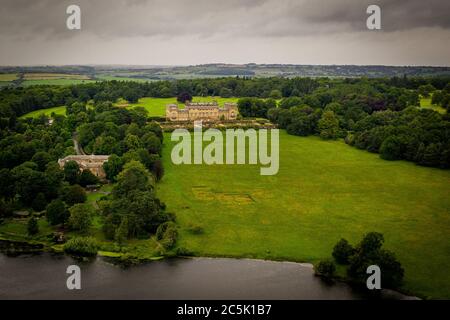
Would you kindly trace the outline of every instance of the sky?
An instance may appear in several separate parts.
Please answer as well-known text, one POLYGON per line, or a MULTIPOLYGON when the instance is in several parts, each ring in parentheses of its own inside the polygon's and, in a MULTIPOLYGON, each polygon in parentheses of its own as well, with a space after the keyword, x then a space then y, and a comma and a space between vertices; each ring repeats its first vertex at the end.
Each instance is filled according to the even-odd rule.
POLYGON ((63 65, 86 64, 161 65, 191 65, 211 63, 348 64, 367 65, 409 65, 450 66, 450 0, 106 0, 0 0, 0 65, 63 65), (366 23, 368 16, 366 10, 371 3, 381 7, 381 30, 367 30, 366 23), (78 5, 81 10, 81 30, 68 30, 66 8, 72 4, 78 5))

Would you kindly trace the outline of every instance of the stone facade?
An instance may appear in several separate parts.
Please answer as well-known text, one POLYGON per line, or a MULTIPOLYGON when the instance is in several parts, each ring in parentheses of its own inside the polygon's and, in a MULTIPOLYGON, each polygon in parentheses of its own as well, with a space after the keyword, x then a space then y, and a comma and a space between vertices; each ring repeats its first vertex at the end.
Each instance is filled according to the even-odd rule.
POLYGON ((184 109, 179 109, 177 104, 170 104, 166 106, 166 117, 167 121, 193 121, 197 120, 208 121, 231 120, 236 120, 238 112, 237 104, 231 103, 225 103, 221 109, 216 102, 198 103, 186 102, 184 109))
POLYGON ((110 155, 71 155, 58 160, 58 164, 62 169, 68 161, 73 161, 77 162, 79 166, 82 171, 86 170, 90 170, 93 174, 101 179, 105 179, 106 175, 103 169, 103 163, 107 161, 110 155))

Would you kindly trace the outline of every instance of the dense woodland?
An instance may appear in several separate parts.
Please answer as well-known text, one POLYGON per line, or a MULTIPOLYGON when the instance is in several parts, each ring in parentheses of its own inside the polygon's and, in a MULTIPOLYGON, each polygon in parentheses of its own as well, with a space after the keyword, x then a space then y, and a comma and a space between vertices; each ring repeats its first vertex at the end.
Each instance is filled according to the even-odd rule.
MULTIPOLYGON (((116 182, 110 195, 99 201, 99 213, 102 217, 104 233, 107 239, 114 239, 118 242, 122 239, 148 236, 155 233, 160 225, 167 229, 166 222, 173 220, 174 216, 165 212, 165 205, 157 199, 154 190, 155 183, 162 177, 163 171, 160 156, 163 136, 160 126, 154 123, 147 123, 146 111, 141 109, 128 110, 118 108, 107 102, 101 102, 87 105, 82 102, 74 102, 67 109, 67 116, 55 116, 52 124, 46 116, 33 119, 6 121, 7 127, 2 128, 0 159, 0 219, 11 216, 14 210, 25 208, 38 212, 45 210, 46 217, 50 225, 62 225, 71 230, 83 233, 88 230, 96 213, 92 205, 86 203, 85 186, 99 184, 98 178, 87 170, 81 171, 77 163, 71 160, 61 169, 57 162, 58 158, 75 153, 72 140, 75 135, 83 147, 91 153, 111 154, 110 160, 103 165, 109 180, 116 182)), ((173 244, 173 240, 169 240, 169 244, 173 244)))

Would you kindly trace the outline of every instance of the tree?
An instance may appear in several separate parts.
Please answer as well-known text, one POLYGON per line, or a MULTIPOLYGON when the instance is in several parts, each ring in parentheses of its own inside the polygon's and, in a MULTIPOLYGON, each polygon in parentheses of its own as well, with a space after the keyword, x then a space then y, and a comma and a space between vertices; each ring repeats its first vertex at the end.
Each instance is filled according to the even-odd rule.
POLYGON ((41 151, 36 153, 35 153, 32 158, 31 161, 37 164, 38 166, 38 170, 41 171, 45 171, 47 164, 52 160, 50 154, 46 153, 48 152, 41 151))
POLYGON ((350 257, 354 254, 355 250, 348 242, 346 239, 341 239, 335 246, 333 249, 333 253, 332 254, 337 263, 342 264, 348 264, 349 262, 350 257))
POLYGON ((382 246, 384 242, 384 237, 381 233, 375 232, 368 232, 363 238, 358 247, 361 252, 365 255, 370 255, 373 253, 377 252, 382 246))
POLYGON ((80 170, 79 166, 77 162, 72 160, 67 162, 66 162, 64 166, 64 172, 65 180, 71 184, 75 184, 78 183, 79 176, 80 174, 80 170))
POLYGON ((118 228, 116 229, 114 238, 116 242, 120 245, 124 245, 123 244, 126 240, 128 237, 129 230, 128 229, 128 217, 126 216, 124 216, 118 228))
POLYGON ((317 122, 320 117, 320 110, 315 111, 310 107, 305 105, 300 107, 293 107, 287 111, 279 113, 279 120, 281 124, 285 121, 286 125, 286 129, 289 134, 304 136, 307 136, 316 133, 317 122), (286 120, 282 119, 286 116, 286 120))
POLYGON ((398 160, 403 158, 404 146, 400 137, 396 136, 391 136, 386 139, 385 139, 381 145, 380 150, 380 156, 382 159, 389 160, 398 160))
POLYGON ((126 143, 127 150, 133 150, 137 149, 141 147, 140 141, 137 135, 128 134, 125 139, 125 145, 126 143))
POLYGON ((328 260, 323 260, 318 263, 318 264, 314 266, 315 271, 317 275, 328 278, 332 278, 334 276, 336 269, 336 267, 332 260, 326 259, 328 260))
POLYGON ((14 178, 10 170, 6 168, 2 168, 4 169, 0 169, 0 197, 10 198, 14 196, 14 188, 10 187, 14 185, 14 178))
POLYGON ((66 186, 62 192, 62 199, 70 206, 71 206, 78 203, 82 203, 86 201, 87 199, 86 193, 84 189, 79 185, 75 184, 76 185, 66 186))
POLYGON ((153 177, 143 165, 143 164, 134 160, 132 160, 125 165, 123 170, 117 177, 117 182, 112 191, 112 199, 102 208, 105 215, 105 222, 104 229, 105 235, 109 238, 114 238, 125 216, 127 217, 128 233, 128 237, 146 236, 155 231, 158 226, 169 219, 169 215, 164 212, 164 207, 156 197, 154 191, 154 184, 153 177))
POLYGON ((280 104, 280 108, 285 109, 289 109, 292 107, 297 107, 303 104, 303 100, 300 98, 296 96, 292 96, 294 97, 285 98, 281 100, 280 104))
POLYGON ((418 87, 418 93, 424 97, 424 98, 428 98, 433 91, 435 90, 434 86, 430 84, 425 84, 427 85, 422 85, 418 87))
POLYGON ((40 194, 39 192, 34 200, 33 199, 32 206, 33 210, 39 212, 45 209, 47 205, 47 202, 45 196, 41 191, 40 194))
POLYGON ((441 149, 441 144, 439 143, 432 143, 423 149, 423 152, 421 152, 419 164, 426 166, 433 166, 437 167, 440 165, 441 155, 442 154, 441 149))
POLYGON ((399 262, 393 253, 382 248, 384 242, 384 238, 382 234, 377 232, 371 232, 366 234, 356 248, 355 253, 349 258, 350 264, 347 271, 349 276, 354 280, 361 283, 365 283, 367 278, 366 270, 371 265, 378 265, 382 271, 383 286, 389 288, 395 288, 401 285, 404 274, 404 270, 399 262))
POLYGON ((147 149, 149 153, 156 154, 160 154, 162 145, 161 140, 157 137, 155 133, 151 132, 147 132, 149 133, 144 134, 141 139, 142 146, 147 149))
POLYGON ((318 128, 320 133, 320 137, 323 139, 335 139, 338 137, 339 133, 339 120, 333 111, 324 111, 318 123, 318 128))
POLYGON ((177 101, 181 103, 186 103, 186 101, 192 101, 192 97, 190 93, 186 92, 184 92, 180 93, 177 97, 177 101))
POLYGON ((228 98, 233 96, 233 91, 231 89, 224 87, 225 88, 221 88, 219 93, 220 97, 224 98, 228 98))
POLYGON ((36 196, 39 192, 46 193, 48 192, 49 184, 48 186, 47 176, 42 172, 37 170, 37 165, 32 162, 25 162, 11 170, 11 172, 14 182, 13 189, 14 187, 14 194, 18 194, 22 203, 26 205, 31 205, 36 196))
POLYGON ((280 90, 275 89, 270 92, 269 97, 272 99, 276 99, 274 100, 280 99, 282 98, 282 94, 280 90))
POLYGON ((404 275, 404 270, 400 263, 392 252, 385 250, 380 250, 377 258, 376 262, 382 271, 382 279, 384 286, 388 287, 397 288, 402 284, 404 275))
POLYGON ((55 199, 47 206, 46 211, 46 215, 47 219, 51 225, 64 224, 67 220, 69 216, 69 213, 66 206, 62 200, 60 199, 55 199))
POLYGON ((93 174, 90 170, 83 170, 79 178, 79 182, 81 186, 85 187, 88 185, 95 185, 99 183, 99 178, 93 174))
POLYGON ((80 231, 78 232, 86 233, 91 225, 93 216, 94 215, 92 206, 89 204, 76 204, 69 209, 70 215, 68 222, 69 229, 80 231))
POLYGON ((143 164, 137 161, 133 160, 124 165, 123 171, 117 176, 117 183, 114 187, 112 193, 116 198, 123 197, 127 196, 133 192, 138 191, 144 191, 153 190, 154 183, 150 174, 143 164))
POLYGON ((28 221, 27 226, 27 231, 30 236, 37 235, 35 234, 39 233, 39 228, 37 220, 35 217, 31 217, 28 221))
POLYGON ((123 166, 123 162, 121 158, 115 154, 112 154, 108 159, 108 161, 103 164, 103 168, 106 174, 107 179, 114 181, 116 180, 116 176, 122 171, 123 166))
POLYGON ((151 171, 156 180, 156 181, 160 181, 162 178, 164 174, 164 169, 162 161, 158 159, 159 160, 154 161, 151 171))

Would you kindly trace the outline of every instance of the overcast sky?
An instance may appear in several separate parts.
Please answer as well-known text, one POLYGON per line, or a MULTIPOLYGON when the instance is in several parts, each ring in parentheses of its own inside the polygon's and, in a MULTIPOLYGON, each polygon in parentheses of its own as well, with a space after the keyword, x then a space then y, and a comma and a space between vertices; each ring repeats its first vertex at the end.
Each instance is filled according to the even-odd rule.
POLYGON ((81 64, 187 65, 219 62, 228 63, 354 64, 419 65, 450 66, 450 0, 93 0, 0 0, 0 65, 81 64), (381 6, 382 30, 374 31, 366 29, 367 7, 370 3, 381 6), (66 9, 71 3, 81 6, 81 30, 68 30, 66 26, 66 9))

